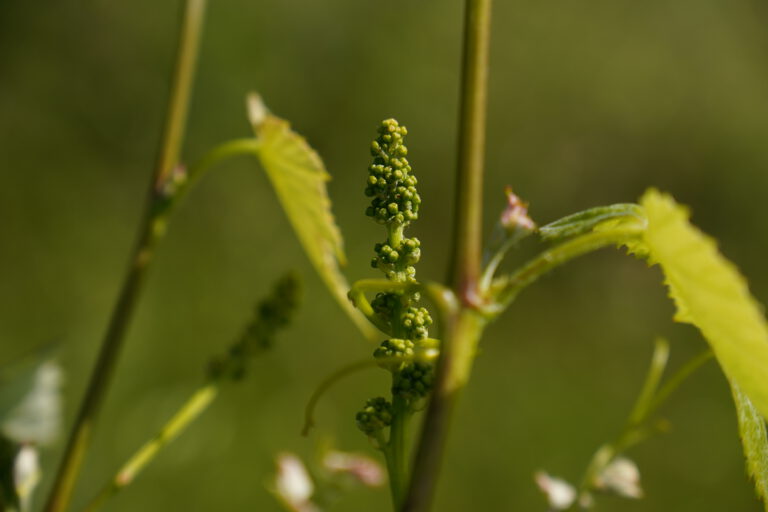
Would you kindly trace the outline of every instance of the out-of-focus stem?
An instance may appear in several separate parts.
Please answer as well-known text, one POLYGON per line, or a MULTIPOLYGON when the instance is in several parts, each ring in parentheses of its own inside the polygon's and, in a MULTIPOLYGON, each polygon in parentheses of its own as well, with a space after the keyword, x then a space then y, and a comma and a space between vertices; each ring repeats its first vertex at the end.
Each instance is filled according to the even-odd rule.
POLYGON ((166 424, 157 435, 140 448, 120 469, 111 481, 105 485, 99 493, 86 508, 85 512, 93 512, 99 509, 106 501, 132 482, 135 478, 154 458, 160 450, 180 435, 183 430, 208 408, 219 392, 218 384, 210 383, 197 390, 166 424))
POLYGON ((617 456, 651 436, 658 429, 648 422, 659 408, 679 386, 705 363, 714 356, 712 350, 708 348, 689 360, 668 379, 665 384, 659 387, 661 376, 665 366, 668 355, 668 347, 666 342, 657 342, 651 367, 640 395, 621 433, 611 442, 604 444, 595 452, 582 477, 579 489, 580 494, 591 491, 597 477, 603 470, 617 456))
POLYGON ((206 0, 187 0, 184 5, 183 19, 176 59, 176 65, 163 137, 135 249, 107 330, 101 345, 101 349, 68 441, 64 456, 45 508, 46 512, 61 512, 67 509, 90 441, 94 424, 110 385, 127 330, 146 277, 146 271, 152 259, 157 244, 164 234, 167 213, 158 205, 169 199, 160 192, 171 177, 178 162, 187 114, 189 98, 203 25, 206 0))

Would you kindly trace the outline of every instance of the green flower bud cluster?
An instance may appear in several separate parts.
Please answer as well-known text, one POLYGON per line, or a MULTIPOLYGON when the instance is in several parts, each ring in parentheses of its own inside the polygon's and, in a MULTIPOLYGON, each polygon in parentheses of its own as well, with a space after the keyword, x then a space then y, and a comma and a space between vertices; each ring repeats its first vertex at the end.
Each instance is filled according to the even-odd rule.
POLYGON ((403 143, 403 139, 407 132, 406 128, 393 119, 388 119, 382 122, 378 130, 379 136, 371 145, 371 155, 375 158, 369 169, 369 175, 365 192, 368 197, 372 197, 371 205, 366 209, 366 215, 373 218, 381 224, 394 224, 406 225, 411 221, 417 219, 421 199, 416 189, 417 179, 411 174, 411 168, 406 158, 407 148, 403 143))
POLYGON ((392 421, 392 405, 388 400, 382 397, 368 399, 362 410, 359 411, 356 416, 356 421, 358 428, 370 436, 375 434, 390 425, 392 421))
POLYGON ((375 255, 371 262, 371 267, 380 269, 390 280, 402 282, 415 282, 415 269, 414 265, 419 261, 421 256, 420 241, 415 237, 401 239, 398 248, 393 248, 389 243, 379 243, 374 246, 375 255))
POLYGON ((408 339, 402 339, 394 338, 383 341, 373 354, 374 358, 378 360, 380 366, 393 372, 397 372, 409 364, 415 353, 415 346, 414 342, 408 339))
POLYGON ((407 308, 401 317, 401 324, 403 329, 406 333, 408 338, 414 340, 420 340, 428 337, 428 328, 432 325, 433 321, 427 309, 423 307, 414 307, 412 306, 407 308))
POLYGON ((377 316, 386 324, 391 326, 397 312, 400 308, 401 295, 392 293, 378 293, 371 302, 371 306, 377 316))
POLYGON ((289 325, 299 305, 301 294, 300 282, 296 274, 289 273, 279 279, 274 285, 270 295, 260 301, 255 309, 255 314, 240 337, 230 348, 226 355, 215 359, 209 364, 209 377, 213 379, 230 378, 234 380, 239 380, 245 375, 249 358, 272 348, 277 332, 289 325))
MULTIPOLYGON (((370 167, 365 193, 373 199, 365 214, 387 227, 387 241, 375 245, 371 266, 380 270, 391 282, 416 284, 416 266, 421 256, 421 246, 419 239, 405 237, 403 233, 412 220, 417 219, 421 200, 416 188, 417 181, 406 158, 407 150, 402 141, 408 130, 392 119, 383 121, 378 131, 378 138, 372 143, 371 150, 374 160, 370 167)), ((416 357, 421 350, 428 347, 434 351, 434 340, 427 341, 432 319, 426 308, 417 306, 421 295, 413 291, 380 292, 371 302, 372 309, 392 338, 383 341, 373 354, 379 365, 392 373, 392 404, 381 398, 369 400, 357 417, 358 426, 370 436, 388 422, 372 422, 369 418, 376 417, 378 409, 371 409, 374 403, 397 417, 414 412, 416 401, 429 394, 433 377, 433 365, 416 357)))
POLYGON ((258 303, 254 319, 247 328, 243 336, 243 343, 250 344, 260 348, 268 349, 272 347, 275 333, 280 329, 289 325, 299 304, 301 293, 299 277, 293 273, 289 273, 278 280, 274 285, 271 294, 266 298, 258 303))
POLYGON ((409 401, 414 401, 424 397, 428 394, 432 387, 434 376, 434 366, 428 363, 414 362, 404 366, 400 371, 394 373, 392 389, 393 396, 400 396, 409 401))

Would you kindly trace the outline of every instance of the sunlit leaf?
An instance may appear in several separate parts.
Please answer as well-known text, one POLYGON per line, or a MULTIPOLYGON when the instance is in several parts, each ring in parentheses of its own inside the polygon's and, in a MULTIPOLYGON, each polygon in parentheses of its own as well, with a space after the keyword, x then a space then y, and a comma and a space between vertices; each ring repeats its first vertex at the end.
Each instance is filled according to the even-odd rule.
POLYGON ((677 307, 676 320, 693 324, 698 327, 711 346, 724 372, 746 395, 764 417, 768 417, 768 328, 760 307, 750 294, 745 280, 734 265, 718 252, 715 242, 689 223, 687 210, 679 205, 669 196, 650 189, 641 199, 648 221, 644 242, 649 252, 650 262, 659 264, 663 270, 670 294, 677 307))
POLYGON ((347 297, 349 286, 339 267, 344 262, 343 241, 331 211, 331 205, 325 184, 330 178, 320 158, 301 136, 292 131, 288 122, 269 113, 259 97, 253 94, 249 99, 249 117, 260 144, 258 156, 299 239, 311 261, 334 296, 346 312, 367 336, 372 336, 375 331, 363 316, 351 304, 347 297))
POLYGON ((766 422, 751 402, 735 383, 731 382, 731 387, 736 407, 740 435, 750 477, 754 479, 756 491, 759 497, 763 500, 766 512, 768 509, 768 439, 766 435, 766 422))

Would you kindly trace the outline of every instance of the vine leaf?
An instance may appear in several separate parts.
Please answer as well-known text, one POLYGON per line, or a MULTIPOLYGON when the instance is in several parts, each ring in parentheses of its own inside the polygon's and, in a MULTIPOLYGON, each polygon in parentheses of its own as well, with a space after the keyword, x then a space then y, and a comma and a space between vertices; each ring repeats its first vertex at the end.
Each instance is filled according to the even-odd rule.
POLYGON ((731 382, 731 388, 737 411, 739 430, 743 448, 747 463, 747 469, 749 474, 754 480, 756 491, 759 497, 763 500, 766 512, 768 509, 768 439, 766 435, 766 422, 751 402, 735 383, 731 382))
POLYGON ((670 196, 651 190, 643 196, 641 203, 646 212, 648 223, 643 242, 648 247, 650 263, 657 263, 662 267, 670 294, 677 307, 675 320, 692 324, 699 328, 711 346, 726 375, 740 387, 764 417, 768 416, 768 328, 759 306, 750 294, 745 280, 734 265, 718 252, 715 242, 689 223, 687 210, 677 204, 670 196))
POLYGON ((327 192, 326 183, 330 178, 320 157, 307 143, 305 139, 292 130, 288 122, 269 113, 258 94, 251 94, 248 98, 248 115, 256 136, 260 143, 257 155, 308 257, 333 295, 348 315, 367 337, 372 337, 375 331, 348 300, 347 293, 350 287, 339 267, 345 263, 342 236, 331 211, 331 203, 327 192))
POLYGON ((670 295, 677 307, 676 320, 697 326, 711 346, 715 355, 731 384, 738 415, 743 446, 750 474, 755 480, 758 494, 764 501, 768 500, 768 444, 764 419, 768 416, 768 327, 759 305, 750 294, 745 280, 734 265, 718 252, 715 242, 688 222, 689 213, 669 196, 650 189, 641 199, 648 221, 644 239, 650 262, 659 264, 664 272, 670 295))

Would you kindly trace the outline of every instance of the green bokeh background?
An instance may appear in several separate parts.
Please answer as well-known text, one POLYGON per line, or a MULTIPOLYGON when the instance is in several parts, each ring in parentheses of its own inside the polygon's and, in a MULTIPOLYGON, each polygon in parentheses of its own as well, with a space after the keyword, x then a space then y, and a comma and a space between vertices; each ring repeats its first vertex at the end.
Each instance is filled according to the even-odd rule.
MULTIPOLYGON (((541 223, 589 206, 634 200, 652 184, 692 207, 695 222, 718 239, 724 253, 742 267, 758 300, 767 300, 765 207, 768 193, 768 7, 761 0, 593 0, 589 2, 498 0, 494 8, 485 215, 489 227, 503 204, 502 186, 510 184, 529 202, 532 217, 541 223)), ((276 452, 289 450, 310 456, 319 442, 331 441, 344 450, 369 450, 353 423, 354 412, 367 397, 386 391, 388 379, 382 370, 358 375, 333 390, 319 408, 319 426, 308 440, 299 436, 303 405, 317 382, 336 367, 372 353, 314 275, 256 162, 244 158, 222 165, 198 187, 178 214, 153 266, 76 495, 79 504, 195 389, 209 356, 223 350, 240 331, 255 301, 282 271, 296 268, 306 280, 306 306, 274 352, 256 363, 250 380, 228 391, 107 510, 279 510, 264 488, 276 452)), ((73 417, 127 262, 159 139, 178 20, 179 2, 87 0, 37 3, 3 0, 0 4, 0 363, 6 363, 33 348, 58 341, 67 375, 67 419, 73 417)), ((409 127, 409 157, 421 183, 423 215, 410 232, 422 240, 421 279, 441 279, 446 271, 452 201, 462 6, 459 0, 386 1, 226 0, 211 1, 184 154, 192 162, 217 142, 249 134, 242 99, 248 90, 257 89, 276 113, 290 120, 321 154, 334 178, 330 185, 335 214, 345 236, 350 279, 373 276, 367 262, 382 231, 363 216, 367 149, 379 119, 394 116, 409 127)), ((671 338, 673 368, 704 347, 694 329, 673 323, 659 272, 614 251, 603 251, 561 269, 521 295, 513 310, 489 328, 453 428, 436 506, 437 511, 546 509, 531 476, 539 468, 576 481, 594 449, 619 430, 640 384, 657 334, 671 338)), ((672 429, 631 452, 641 468, 647 497, 640 501, 600 500, 603 511, 760 511, 745 475, 728 388, 714 363, 684 385, 664 410, 672 429)), ((357 491, 338 507, 338 511, 388 511, 389 496, 383 491, 357 491)), ((61 455, 59 445, 43 454, 48 468, 61 455)))

